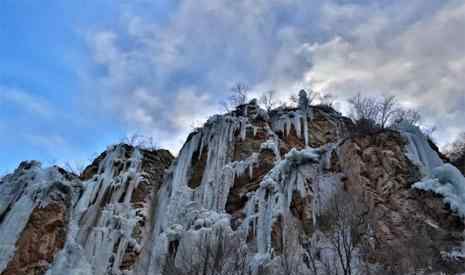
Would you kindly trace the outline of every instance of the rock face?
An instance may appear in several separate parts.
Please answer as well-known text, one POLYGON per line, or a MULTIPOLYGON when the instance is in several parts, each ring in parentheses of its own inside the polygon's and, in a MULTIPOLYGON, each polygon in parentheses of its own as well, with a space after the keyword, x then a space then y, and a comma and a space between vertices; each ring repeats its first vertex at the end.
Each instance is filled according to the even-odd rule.
POLYGON ((99 156, 82 174, 81 179, 57 167, 42 169, 39 163, 33 162, 22 163, 15 173, 3 178, 0 186, 2 199, 0 232, 9 237, 1 241, 1 274, 106 274, 107 270, 117 274, 131 269, 140 254, 140 248, 153 224, 152 209, 154 197, 161 185, 165 171, 169 166, 173 158, 169 152, 164 150, 152 151, 143 150, 126 145, 118 145, 110 148, 99 156))
POLYGON ((137 275, 162 274, 357 274, 406 274, 420 271, 427 274, 458 274, 465 271, 464 218, 450 208, 439 194, 414 188, 415 183, 433 177, 435 168, 443 166, 443 161, 424 137, 413 127, 402 127, 398 130, 382 130, 366 135, 354 130, 352 122, 327 106, 307 106, 303 92, 298 108, 280 108, 267 112, 253 102, 240 106, 230 114, 214 116, 202 127, 190 135, 176 159, 166 150, 151 151, 122 144, 111 147, 103 153, 78 177, 56 167, 43 169, 37 162, 26 162, 0 182, 0 234, 0 274, 97 274, 126 274, 137 275))
POLYGON ((57 167, 42 169, 38 162, 23 162, 13 174, 2 179, 0 197, 0 231, 2 238, 0 242, 0 266, 1 274, 44 274, 48 267, 53 262, 55 254, 64 247, 73 193, 79 193, 80 187, 76 177, 57 167))
POLYGON ((461 171, 464 176, 465 174, 465 155, 453 161, 453 164, 461 171))
POLYGON ((463 219, 451 213, 447 206, 436 195, 411 188, 413 184, 422 178, 420 171, 404 153, 404 148, 406 141, 398 132, 390 131, 383 131, 377 134, 368 136, 356 136, 343 141, 340 148, 340 161, 343 170, 347 177, 346 185, 349 190, 360 189, 368 199, 373 213, 373 220, 374 240, 370 258, 375 262, 388 264, 392 266, 389 271, 398 274, 406 274, 411 271, 412 260, 405 254, 409 254, 416 260, 415 264, 426 269, 446 271, 450 274, 465 270, 452 265, 447 259, 440 257, 442 251, 448 251, 452 247, 461 247, 464 240, 464 224, 463 219), (391 254, 397 250, 398 258, 391 254))

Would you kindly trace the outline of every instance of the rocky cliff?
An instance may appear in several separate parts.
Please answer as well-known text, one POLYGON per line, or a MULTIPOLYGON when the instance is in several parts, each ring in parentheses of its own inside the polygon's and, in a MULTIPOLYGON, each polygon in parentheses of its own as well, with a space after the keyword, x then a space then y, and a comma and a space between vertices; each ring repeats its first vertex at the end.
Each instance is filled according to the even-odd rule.
POLYGON ((464 176, 465 174, 465 155, 455 160, 453 163, 462 173, 464 176))
POLYGON ((465 272, 464 218, 465 214, 465 180, 457 169, 443 161, 418 129, 410 125, 400 125, 398 130, 359 131, 352 122, 329 107, 301 105, 297 108, 280 108, 267 112, 252 101, 227 114, 214 116, 190 135, 176 159, 166 150, 151 151, 122 144, 110 147, 79 175, 74 175, 58 167, 44 168, 37 162, 23 162, 14 173, 0 180, 0 274, 127 274, 135 275, 164 274, 442 274, 459 274, 465 272))

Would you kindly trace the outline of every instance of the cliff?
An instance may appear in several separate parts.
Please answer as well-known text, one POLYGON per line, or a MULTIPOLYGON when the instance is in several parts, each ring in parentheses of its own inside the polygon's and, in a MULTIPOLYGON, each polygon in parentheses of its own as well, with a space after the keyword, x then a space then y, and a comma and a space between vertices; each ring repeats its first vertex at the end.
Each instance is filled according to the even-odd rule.
POLYGON ((465 180, 455 167, 445 164, 418 129, 403 124, 396 130, 358 131, 351 121, 327 106, 309 106, 302 104, 297 108, 280 108, 267 112, 252 101, 227 114, 214 116, 190 135, 176 159, 164 150, 150 151, 122 144, 109 147, 79 177, 57 167, 43 168, 36 162, 25 162, 12 174, 0 180, 0 274, 130 274, 135 275, 166 274, 412 274, 417 271, 426 274, 457 274, 465 272, 464 222, 465 210, 465 180))

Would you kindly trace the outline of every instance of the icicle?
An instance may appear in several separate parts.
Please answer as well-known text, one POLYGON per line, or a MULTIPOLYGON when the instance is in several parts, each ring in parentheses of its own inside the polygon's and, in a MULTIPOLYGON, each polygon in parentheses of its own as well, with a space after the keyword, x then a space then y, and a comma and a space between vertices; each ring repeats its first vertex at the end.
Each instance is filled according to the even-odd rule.
POLYGON ((314 228, 318 228, 318 218, 320 215, 320 199, 321 201, 319 186, 319 181, 318 180, 313 183, 314 195, 312 201, 312 216, 313 224, 314 228))
POLYGON ((202 153, 204 148, 205 140, 204 138, 201 138, 199 151, 197 152, 199 152, 198 156, 198 160, 200 160, 202 157, 202 153))
POLYGON ((249 179, 252 179, 253 177, 253 164, 249 166, 249 179))
POLYGON ((293 125, 294 127, 298 138, 301 138, 302 136, 301 119, 301 115, 297 115, 297 113, 296 112, 293 118, 293 125))
POLYGON ((308 130, 308 126, 309 110, 306 109, 304 112, 303 120, 304 124, 303 130, 304 132, 304 137, 305 147, 308 147, 309 143, 308 130))
POLYGON ((286 135, 287 137, 290 133, 292 125, 292 123, 289 117, 290 116, 285 116, 285 125, 286 135))
POLYGON ((271 150, 274 154, 276 159, 278 160, 282 159, 281 158, 278 146, 276 142, 272 139, 268 139, 267 141, 261 144, 260 150, 271 150))

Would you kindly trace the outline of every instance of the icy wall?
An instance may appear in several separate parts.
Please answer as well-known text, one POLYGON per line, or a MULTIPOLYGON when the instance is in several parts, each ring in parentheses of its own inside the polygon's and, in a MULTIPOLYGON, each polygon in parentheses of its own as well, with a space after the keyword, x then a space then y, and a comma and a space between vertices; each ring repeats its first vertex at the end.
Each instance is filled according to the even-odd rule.
MULTIPOLYGON (((301 226, 301 221, 291 213, 291 205, 298 198, 306 203, 302 208, 308 226, 316 226, 316 218, 327 197, 340 185, 341 174, 327 172, 329 155, 334 151, 331 144, 318 148, 310 148, 311 137, 310 135, 313 112, 311 108, 287 110, 278 110, 274 113, 268 114, 253 103, 241 106, 236 111, 226 115, 212 117, 203 128, 192 134, 182 149, 169 174, 167 181, 158 194, 157 219, 147 253, 143 255, 136 270, 138 274, 160 274, 172 258, 173 263, 182 269, 184 255, 199 254, 195 250, 199 241, 208 242, 217 241, 218 232, 223 232, 230 239, 234 239, 238 248, 246 250, 248 257, 248 271, 254 272, 259 266, 271 262, 282 246, 283 236, 291 225, 301 226), (291 134, 294 141, 298 140, 300 149, 292 148, 286 141, 291 134)), ((195 259, 190 259, 191 265, 195 265, 195 259)), ((334 127, 338 127, 339 123, 333 122, 334 127)), ((342 129, 330 129, 336 132, 342 129)))
MULTIPOLYGON (((414 173, 416 164, 425 179, 438 179, 415 187, 434 191, 447 197, 447 193, 437 191, 437 184, 448 181, 448 191, 462 190, 461 179, 452 181, 441 168, 443 163, 417 128, 404 128, 401 135, 393 131, 372 136, 351 136, 351 122, 327 106, 309 106, 302 95, 297 108, 279 108, 268 113, 253 102, 240 106, 229 114, 213 116, 204 126, 191 134, 175 160, 165 150, 149 151, 122 144, 110 147, 89 166, 79 178, 57 168, 42 169, 36 162, 22 164, 15 173, 0 180, 0 234, 5 237, 0 240, 0 274, 42 274, 57 275, 112 274, 149 275, 188 274, 193 268, 201 269, 207 274, 284 274, 283 267, 292 263, 292 274, 313 274, 342 273, 348 266, 364 275, 361 268, 379 268, 387 257, 377 254, 368 259, 350 238, 346 245, 353 255, 350 260, 340 260, 334 247, 342 244, 333 240, 349 230, 332 231, 340 225, 328 217, 336 194, 358 192, 370 201, 365 207, 374 209, 377 222, 364 229, 383 243, 370 242, 374 250, 383 251, 397 239, 402 244, 405 230, 415 230, 426 221, 445 232, 462 230, 462 225, 443 227, 438 220, 448 220, 452 215, 448 210, 435 213, 425 212, 426 206, 442 204, 442 198, 418 197, 410 186, 422 179, 414 173), (37 221, 51 201, 55 204, 61 227, 48 226, 37 221), (54 240, 39 256, 27 255, 22 252, 39 250, 39 244, 24 245, 42 232, 54 240), (41 264, 34 272, 20 267, 25 258, 35 259, 28 266, 41 264), (414 225, 404 226, 414 211, 416 216, 414 225), (51 233, 43 228, 58 228, 51 233), (211 255, 224 255, 223 260, 211 255)), ((465 201, 448 199, 456 205, 465 201)))

